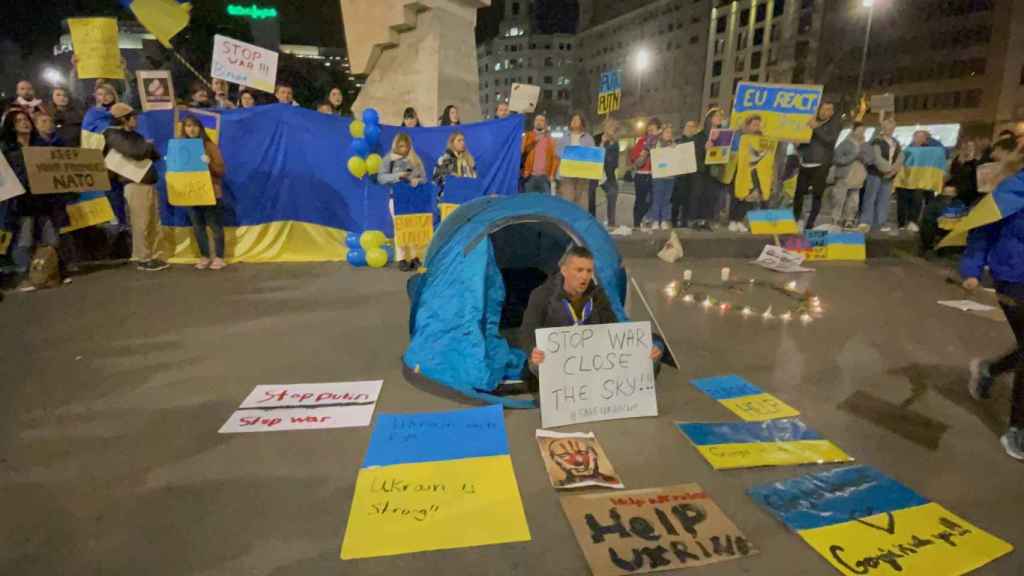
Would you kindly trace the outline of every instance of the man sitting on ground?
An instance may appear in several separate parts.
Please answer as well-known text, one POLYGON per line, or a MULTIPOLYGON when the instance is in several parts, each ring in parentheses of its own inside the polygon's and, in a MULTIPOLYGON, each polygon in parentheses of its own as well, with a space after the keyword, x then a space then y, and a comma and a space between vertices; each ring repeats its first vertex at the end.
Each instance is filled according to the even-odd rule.
MULTIPOLYGON (((617 323, 617 319, 605 292, 594 280, 594 256, 586 247, 572 245, 563 256, 560 262, 560 271, 550 276, 547 281, 532 292, 522 322, 522 350, 531 350, 528 363, 528 373, 524 374, 532 392, 538 390, 538 366, 544 362, 545 353, 536 346, 536 330, 542 328, 617 323)), ((664 344, 655 336, 651 352, 652 361, 657 362, 662 358, 664 344)))

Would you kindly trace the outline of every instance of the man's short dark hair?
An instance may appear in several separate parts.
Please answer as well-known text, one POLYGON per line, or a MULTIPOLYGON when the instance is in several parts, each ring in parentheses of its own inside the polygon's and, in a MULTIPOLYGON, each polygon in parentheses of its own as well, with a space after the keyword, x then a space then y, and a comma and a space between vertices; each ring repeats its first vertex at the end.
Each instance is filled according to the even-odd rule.
POLYGON ((648 121, 650 125, 654 125, 655 126, 659 129, 661 129, 663 125, 661 120, 657 117, 651 117, 648 121))
POLYGON ((593 253, 586 247, 577 245, 571 245, 563 255, 560 261, 560 265, 564 265, 571 257, 575 257, 587 259, 593 261, 594 257, 593 253))
POLYGON ((284 88, 294 89, 290 82, 284 81, 278 81, 275 88, 276 93, 277 89, 284 88))

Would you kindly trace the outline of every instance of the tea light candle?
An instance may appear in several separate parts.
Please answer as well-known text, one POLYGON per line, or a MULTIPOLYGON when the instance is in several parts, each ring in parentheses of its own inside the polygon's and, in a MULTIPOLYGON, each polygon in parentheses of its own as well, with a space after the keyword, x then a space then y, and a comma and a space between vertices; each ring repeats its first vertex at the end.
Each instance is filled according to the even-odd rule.
POLYGON ((692 279, 692 270, 687 269, 689 270, 684 270, 683 276, 683 280, 686 282, 690 282, 692 279))
POLYGON ((721 270, 721 281, 724 282, 728 282, 730 277, 731 271, 729 267, 723 267, 721 270))

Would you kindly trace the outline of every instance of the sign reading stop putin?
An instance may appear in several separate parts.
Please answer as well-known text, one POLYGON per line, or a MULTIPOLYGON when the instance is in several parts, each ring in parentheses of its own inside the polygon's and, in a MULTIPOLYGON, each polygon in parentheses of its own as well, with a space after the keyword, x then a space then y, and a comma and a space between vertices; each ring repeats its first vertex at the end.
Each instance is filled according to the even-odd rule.
POLYGON ((215 35, 211 75, 215 78, 242 85, 270 93, 274 93, 278 63, 278 53, 224 36, 215 35))

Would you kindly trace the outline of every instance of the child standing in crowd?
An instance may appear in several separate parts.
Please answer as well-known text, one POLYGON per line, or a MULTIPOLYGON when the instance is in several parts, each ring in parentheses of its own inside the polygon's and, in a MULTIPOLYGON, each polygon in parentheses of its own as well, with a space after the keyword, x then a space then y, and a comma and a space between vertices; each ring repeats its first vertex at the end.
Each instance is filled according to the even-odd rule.
MULTIPOLYGON (((576 112, 570 117, 569 131, 558 140, 555 153, 558 158, 562 158, 565 147, 570 146, 577 146, 594 147, 594 141, 592 136, 586 132, 585 122, 581 113, 576 112)), ((560 197, 587 210, 587 194, 589 187, 589 182, 583 178, 565 177, 559 176, 557 192, 560 197)))
POLYGON ((459 131, 455 131, 449 136, 446 149, 439 159, 433 174, 433 179, 439 186, 439 196, 443 195, 445 179, 449 176, 455 176, 467 178, 477 178, 475 160, 467 147, 464 134, 459 131))
POLYGON ((201 270, 207 269, 220 270, 226 266, 224 259, 225 248, 222 197, 222 180, 225 174, 225 165, 219 147, 209 137, 202 123, 195 116, 186 116, 183 120, 183 137, 203 140, 206 161, 211 175, 216 201, 216 205, 189 207, 189 213, 201 257, 195 268, 201 270), (211 262, 207 227, 212 229, 214 244, 214 257, 211 262))
MULTIPOLYGON (((967 247, 960 264, 961 275, 964 279, 963 286, 968 291, 977 290, 983 269, 987 266, 994 281, 999 302, 1016 340, 1016 348, 1002 357, 992 360, 975 360, 971 362, 968 388, 972 397, 978 400, 989 399, 991 388, 999 377, 1010 372, 1014 373, 1009 430, 1001 437, 1001 442, 1008 455, 1018 460, 1024 460, 1024 210, 1019 209, 997 221, 973 230, 969 234, 967 247)), ((1002 161, 1003 166, 1016 173, 1003 179, 992 194, 1011 201, 1005 203, 1009 206, 1024 202, 1024 160, 1021 149, 1017 149, 1002 161)), ((1011 139, 1007 139, 1011 147, 1015 144, 1011 139)))
MULTIPOLYGON (((400 132, 394 139, 390 153, 383 159, 378 178, 379 183, 385 185, 392 185, 403 181, 413 187, 419 186, 426 178, 423 162, 416 153, 413 147, 411 138, 408 133, 400 132)), ((420 266, 421 262, 419 257, 415 250, 404 246, 396 245, 395 250, 399 268, 403 271, 414 271, 420 266)), ((395 198, 392 190, 389 201, 389 209, 393 219, 395 215, 395 198)))
MULTIPOLYGON (((673 176, 653 178, 653 195, 651 205, 645 219, 651 230, 671 230, 671 204, 673 191, 677 177, 673 176)), ((657 148, 667 148, 675 146, 672 124, 665 124, 655 146, 657 148)))
POLYGON ((831 188, 832 212, 833 225, 854 229, 859 208, 859 194, 867 175, 865 157, 865 128, 862 123, 856 122, 848 136, 840 143, 833 156, 832 167, 826 181, 831 188))
POLYGON ((404 109, 402 125, 406 128, 417 128, 422 126, 417 113, 413 107, 408 107, 404 109))

